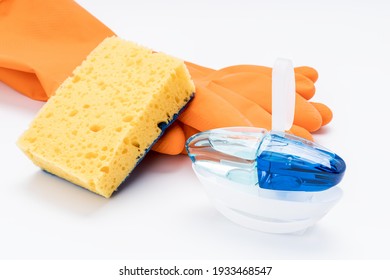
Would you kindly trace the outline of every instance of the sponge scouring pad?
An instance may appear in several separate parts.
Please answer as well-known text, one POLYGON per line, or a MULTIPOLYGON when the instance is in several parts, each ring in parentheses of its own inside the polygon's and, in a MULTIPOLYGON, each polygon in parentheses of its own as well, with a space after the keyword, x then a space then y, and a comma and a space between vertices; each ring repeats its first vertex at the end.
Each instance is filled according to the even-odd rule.
POLYGON ((47 171, 103 196, 108 198, 131 172, 146 153, 161 135, 165 129, 192 98, 195 88, 187 69, 183 61, 161 53, 156 53, 151 50, 116 37, 110 37, 101 42, 63 84, 57 90, 55 94, 42 108, 27 130, 18 141, 18 145, 35 164, 47 171))

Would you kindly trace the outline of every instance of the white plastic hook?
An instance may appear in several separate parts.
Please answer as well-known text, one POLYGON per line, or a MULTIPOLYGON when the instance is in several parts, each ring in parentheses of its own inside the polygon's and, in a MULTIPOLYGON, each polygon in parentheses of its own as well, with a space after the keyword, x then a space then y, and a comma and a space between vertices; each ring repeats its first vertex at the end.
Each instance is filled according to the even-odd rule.
POLYGON ((294 118, 295 106, 295 76, 292 61, 288 59, 278 58, 275 62, 272 72, 272 130, 277 131, 281 131, 283 132, 290 129, 292 126, 294 118))

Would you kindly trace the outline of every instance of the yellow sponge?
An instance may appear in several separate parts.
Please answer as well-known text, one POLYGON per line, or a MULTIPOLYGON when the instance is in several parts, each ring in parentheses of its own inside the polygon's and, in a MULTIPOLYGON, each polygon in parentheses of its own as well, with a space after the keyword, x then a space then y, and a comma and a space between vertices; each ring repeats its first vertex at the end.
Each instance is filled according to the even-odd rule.
POLYGON ((161 53, 155 53, 151 50, 116 37, 109 37, 101 43, 57 90, 55 94, 42 108, 28 129, 19 139, 18 145, 36 165, 49 172, 106 197, 110 197, 163 132, 167 125, 172 122, 189 101, 196 90, 183 61, 161 53))

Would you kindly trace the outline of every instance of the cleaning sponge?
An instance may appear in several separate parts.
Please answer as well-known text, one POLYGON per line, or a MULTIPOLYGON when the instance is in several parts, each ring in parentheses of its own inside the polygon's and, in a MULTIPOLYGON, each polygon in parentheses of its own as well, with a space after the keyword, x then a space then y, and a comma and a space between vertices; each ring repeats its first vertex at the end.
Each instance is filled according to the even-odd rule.
POLYGON ((42 108, 28 129, 19 139, 18 145, 35 164, 47 171, 106 197, 110 197, 113 193, 162 134, 165 129, 192 98, 195 88, 185 65, 181 60, 148 49, 116 37, 109 37, 102 42, 89 55, 83 63, 74 70, 73 75, 64 81, 55 94, 42 108))

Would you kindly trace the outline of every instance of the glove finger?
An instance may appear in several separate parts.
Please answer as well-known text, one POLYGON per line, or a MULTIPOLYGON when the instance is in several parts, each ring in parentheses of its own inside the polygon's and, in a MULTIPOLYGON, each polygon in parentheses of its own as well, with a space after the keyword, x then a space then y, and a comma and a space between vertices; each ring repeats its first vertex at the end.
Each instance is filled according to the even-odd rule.
POLYGON ((316 90, 314 83, 314 82, 307 77, 299 73, 295 73, 296 92, 306 99, 306 100, 310 100, 314 95, 316 90))
POLYGON ((322 120, 322 126, 326 125, 332 120, 333 116, 333 114, 330 108, 324 104, 323 103, 311 102, 310 102, 318 111, 320 113, 322 120))
POLYGON ((200 131, 194 128, 179 121, 178 122, 180 125, 182 129, 186 140, 195 134, 200 132, 200 131))
MULTIPOLYGON (((197 133, 201 132, 200 131, 192 127, 178 121, 183 130, 185 136, 186 142, 188 139, 189 138, 197 133)), ((183 147, 181 154, 187 154, 185 147, 183 147)))
POLYGON ((153 145, 152 150, 161 153, 171 155, 176 155, 181 153, 185 144, 186 139, 183 130, 177 122, 174 122, 165 132, 161 138, 153 145))
POLYGON ((235 126, 253 126, 249 120, 238 110, 228 102, 210 90, 199 85, 196 89, 196 93, 194 98, 190 103, 187 108, 183 111, 179 117, 179 120, 183 123, 192 127, 200 131, 202 131, 220 127, 235 126))
POLYGON ((295 67, 295 73, 299 73, 300 74, 307 77, 308 78, 314 83, 318 80, 318 73, 314 68, 307 66, 302 66, 298 67, 295 67))
POLYGON ((302 127, 295 125, 293 125, 290 130, 289 132, 299 137, 312 141, 314 140, 312 135, 311 135, 309 131, 302 127))
MULTIPOLYGON (((213 72, 203 79, 210 81, 223 78, 229 75, 234 75, 240 73, 256 73, 259 75, 264 75, 270 78, 272 77, 272 68, 263 66, 253 65, 236 65, 232 66, 229 66, 213 72)), ((295 73, 296 91, 307 99, 311 99, 315 92, 315 88, 314 83, 311 79, 316 72, 313 68, 307 67, 298 67, 295 73), (307 77, 304 75, 306 74, 310 75, 307 77)))
MULTIPOLYGON (((254 102, 271 114, 272 112, 272 82, 270 78, 265 76, 261 76, 254 73, 239 73, 234 75, 230 75, 220 79, 213 81, 214 83, 229 89, 241 95, 254 102)), ((322 122, 321 116, 315 107, 298 94, 296 94, 295 115, 294 120, 294 124, 301 126, 311 132, 318 130, 321 126, 322 122)))
POLYGON ((296 96, 296 104, 295 109, 294 124, 298 125, 306 129, 310 132, 312 132, 316 131, 321 128, 322 124, 322 117, 318 110, 310 103, 308 101, 298 94, 296 96))
POLYGON ((218 95, 228 102, 240 112, 251 122, 253 126, 260 127, 270 130, 271 128, 271 115, 263 108, 254 102, 239 94, 212 82, 207 85, 207 88, 211 90, 218 95))

